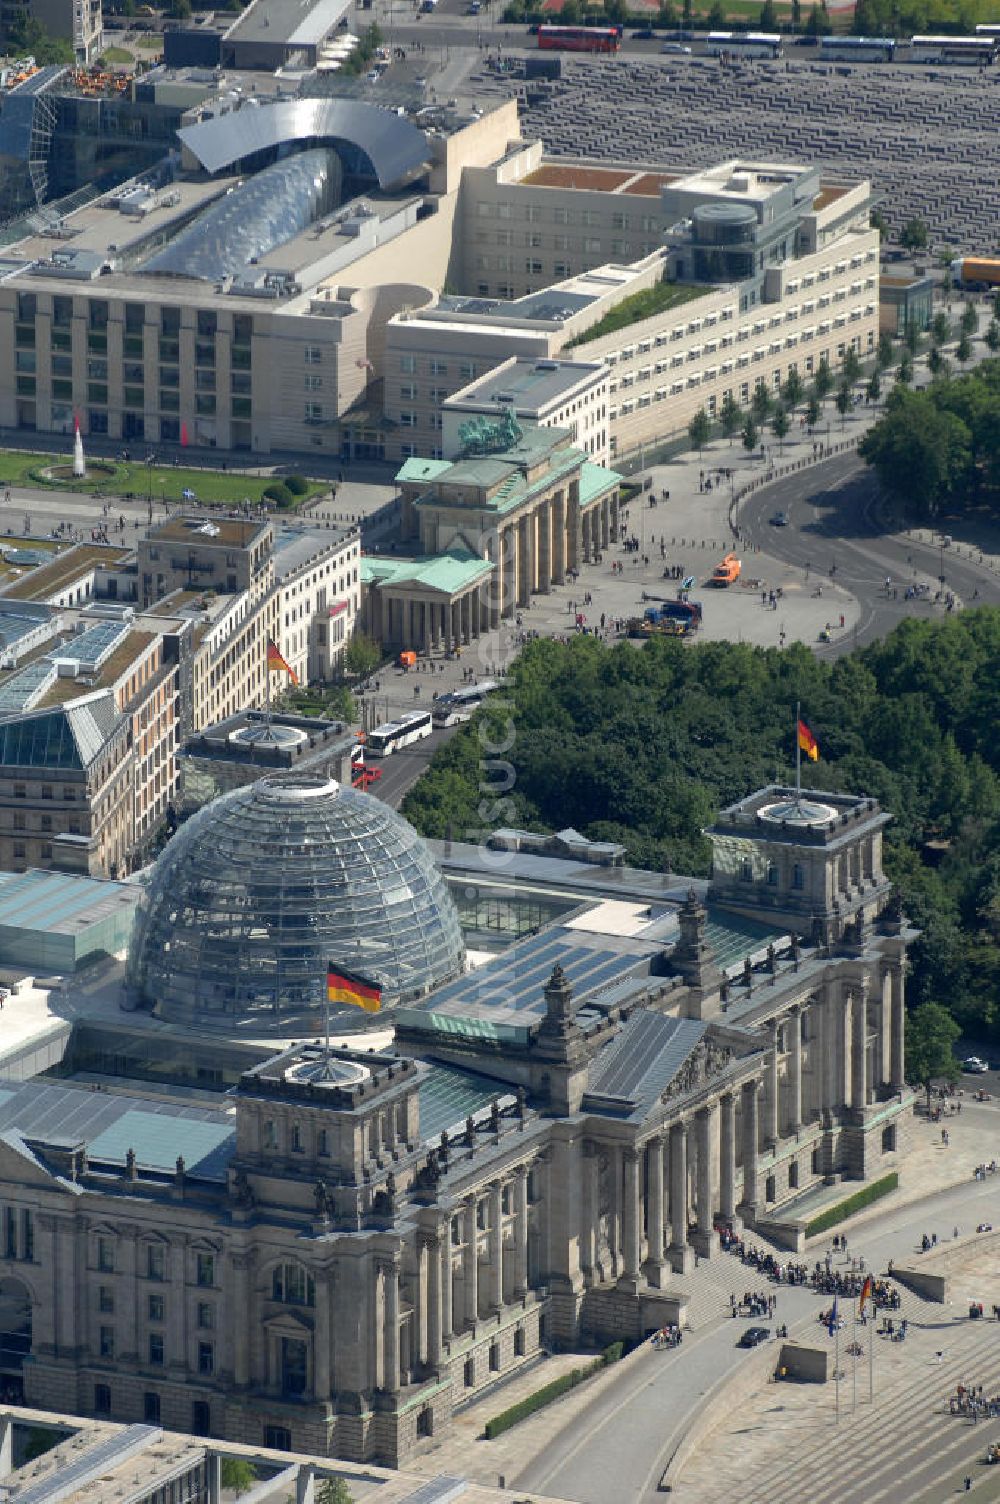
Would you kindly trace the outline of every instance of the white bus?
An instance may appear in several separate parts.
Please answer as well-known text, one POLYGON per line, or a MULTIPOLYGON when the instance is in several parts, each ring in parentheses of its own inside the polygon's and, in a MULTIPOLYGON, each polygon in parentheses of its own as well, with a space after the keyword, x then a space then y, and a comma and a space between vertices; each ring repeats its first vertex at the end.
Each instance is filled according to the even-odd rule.
POLYGON ((820 38, 820 55, 823 60, 848 61, 893 62, 896 45, 895 39, 879 37, 849 36, 825 36, 820 38))
POLYGON ((484 680, 479 683, 463 686, 440 697, 435 703, 433 709, 433 719, 435 726, 449 726, 469 720, 474 711, 497 686, 494 680, 484 680))
POLYGON ((365 749, 370 756, 384 757, 431 735, 433 727, 431 713, 426 711, 404 713, 396 721, 387 723, 376 728, 367 734, 365 749))
POLYGON ((1000 41, 1000 23, 991 23, 989 24, 978 24, 975 28, 975 32, 976 36, 981 36, 992 37, 1000 41))
POLYGON ((910 41, 910 61, 925 64, 990 66, 994 63, 1000 43, 1000 39, 990 36, 944 36, 914 35, 910 41))
POLYGON ((782 53, 782 39, 780 34, 749 32, 712 31, 708 35, 705 45, 706 53, 718 56, 729 55, 736 57, 765 58, 779 58, 782 53))

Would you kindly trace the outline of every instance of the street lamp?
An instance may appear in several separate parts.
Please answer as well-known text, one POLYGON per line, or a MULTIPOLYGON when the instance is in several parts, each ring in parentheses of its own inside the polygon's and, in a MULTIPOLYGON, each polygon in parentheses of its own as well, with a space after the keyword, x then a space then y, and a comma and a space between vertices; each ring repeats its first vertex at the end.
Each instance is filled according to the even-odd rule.
POLYGON ((147 477, 147 500, 150 513, 152 509, 152 468, 155 462, 155 454, 149 452, 146 457, 147 477))

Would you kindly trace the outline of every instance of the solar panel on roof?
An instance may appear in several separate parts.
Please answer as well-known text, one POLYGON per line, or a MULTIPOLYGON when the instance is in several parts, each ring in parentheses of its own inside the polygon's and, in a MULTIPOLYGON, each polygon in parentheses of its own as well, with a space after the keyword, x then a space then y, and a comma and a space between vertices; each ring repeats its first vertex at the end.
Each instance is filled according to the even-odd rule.
POLYGON ((91 1446, 80 1456, 48 1473, 42 1480, 29 1485, 17 1494, 18 1504, 54 1504, 144 1450, 163 1436, 160 1428, 136 1424, 91 1446))
POLYGON ((577 996, 585 996, 621 976, 632 967, 646 966, 646 957, 624 955, 620 952, 581 944, 576 932, 559 929, 531 937, 514 945, 499 961, 444 986, 429 999, 427 1011, 452 1013, 482 1007, 541 1013, 544 1009, 544 989, 555 965, 559 964, 577 996))

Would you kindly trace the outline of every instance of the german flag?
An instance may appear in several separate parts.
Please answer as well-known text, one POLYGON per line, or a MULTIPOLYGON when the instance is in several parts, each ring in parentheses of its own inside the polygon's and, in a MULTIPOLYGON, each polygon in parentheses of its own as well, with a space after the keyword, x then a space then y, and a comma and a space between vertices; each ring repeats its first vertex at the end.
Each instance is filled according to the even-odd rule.
POLYGON ((327 980, 327 1000, 332 1003, 341 1003, 357 1006, 369 1012, 378 1012, 381 1008, 382 989, 379 984, 339 966, 328 963, 327 980))
POLYGON ((818 744, 812 732, 804 721, 798 718, 797 725, 798 746, 812 762, 818 760, 819 754, 818 744))
POLYGON ((873 1298, 873 1280, 869 1274, 865 1280, 860 1293, 859 1304, 859 1316, 863 1316, 866 1303, 873 1298))
POLYGON ((272 639, 268 639, 267 650, 267 672, 284 671, 296 686, 299 682, 297 676, 280 651, 278 647, 272 639))

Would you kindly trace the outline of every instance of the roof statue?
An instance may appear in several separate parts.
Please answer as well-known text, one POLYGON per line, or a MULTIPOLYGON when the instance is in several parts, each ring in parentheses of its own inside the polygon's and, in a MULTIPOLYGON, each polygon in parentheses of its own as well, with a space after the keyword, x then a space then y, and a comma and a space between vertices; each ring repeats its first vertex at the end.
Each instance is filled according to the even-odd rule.
POLYGON ((500 411, 496 417, 476 416, 459 425, 458 435, 464 456, 479 456, 504 452, 515 446, 523 438, 523 431, 512 409, 507 408, 500 411))

